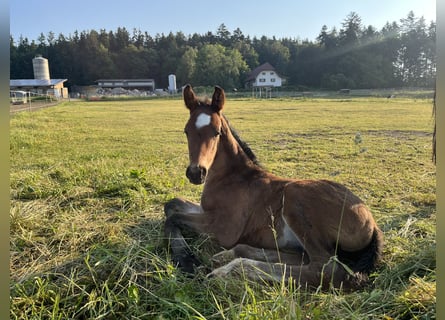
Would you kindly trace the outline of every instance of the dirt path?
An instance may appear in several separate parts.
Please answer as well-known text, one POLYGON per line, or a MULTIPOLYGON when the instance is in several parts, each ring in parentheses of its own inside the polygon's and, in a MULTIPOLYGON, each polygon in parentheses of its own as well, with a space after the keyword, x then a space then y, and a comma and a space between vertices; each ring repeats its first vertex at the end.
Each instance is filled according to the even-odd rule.
POLYGON ((10 114, 12 114, 23 111, 35 111, 40 109, 49 107, 57 105, 60 102, 57 101, 53 102, 33 102, 30 104, 22 104, 18 105, 10 104, 10 114))

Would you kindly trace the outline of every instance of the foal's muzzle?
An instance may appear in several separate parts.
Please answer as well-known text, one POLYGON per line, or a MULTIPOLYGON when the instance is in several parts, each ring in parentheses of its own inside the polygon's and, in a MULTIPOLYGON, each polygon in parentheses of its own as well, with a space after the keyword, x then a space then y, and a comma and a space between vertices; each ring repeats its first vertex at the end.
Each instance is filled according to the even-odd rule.
POLYGON ((204 183, 207 175, 207 169, 198 165, 192 165, 188 167, 186 171, 186 175, 190 182, 197 185, 204 183))

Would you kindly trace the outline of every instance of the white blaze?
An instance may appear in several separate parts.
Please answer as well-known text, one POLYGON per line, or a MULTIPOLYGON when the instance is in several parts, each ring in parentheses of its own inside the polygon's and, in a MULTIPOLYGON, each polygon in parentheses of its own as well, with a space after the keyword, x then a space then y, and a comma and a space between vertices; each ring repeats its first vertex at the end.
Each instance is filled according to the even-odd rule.
POLYGON ((196 128, 199 129, 210 124, 211 120, 211 116, 207 114, 203 113, 201 113, 197 118, 195 124, 196 128))

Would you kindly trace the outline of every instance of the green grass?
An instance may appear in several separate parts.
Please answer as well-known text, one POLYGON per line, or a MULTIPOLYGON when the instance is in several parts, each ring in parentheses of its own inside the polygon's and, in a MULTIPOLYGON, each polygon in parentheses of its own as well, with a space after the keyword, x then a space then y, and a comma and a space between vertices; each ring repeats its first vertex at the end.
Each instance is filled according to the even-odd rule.
POLYGON ((204 236, 190 241, 195 251, 207 264, 196 276, 189 278, 180 273, 172 264, 163 234, 163 204, 176 195, 198 201, 202 188, 191 185, 185 177, 188 154, 183 128, 189 115, 181 100, 161 99, 139 101, 73 102, 36 112, 15 114, 10 120, 10 173, 11 195, 10 224, 10 319, 435 319, 436 285, 435 240, 435 168, 431 162, 431 100, 368 98, 345 99, 274 99, 270 100, 228 99, 225 112, 231 123, 254 150, 264 167, 279 175, 298 178, 326 178, 344 183, 362 198, 372 210, 385 235, 386 242, 382 264, 371 277, 371 287, 349 294, 336 292, 322 293, 307 292, 284 284, 268 285, 253 283, 243 279, 206 279, 205 275, 216 246, 204 236))

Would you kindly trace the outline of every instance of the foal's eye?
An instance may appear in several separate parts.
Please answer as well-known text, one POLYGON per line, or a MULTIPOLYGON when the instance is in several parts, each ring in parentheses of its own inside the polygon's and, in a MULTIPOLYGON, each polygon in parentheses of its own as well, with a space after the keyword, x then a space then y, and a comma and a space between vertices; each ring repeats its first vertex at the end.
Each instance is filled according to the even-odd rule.
POLYGON ((221 132, 219 131, 215 131, 214 137, 217 137, 221 135, 221 132))

